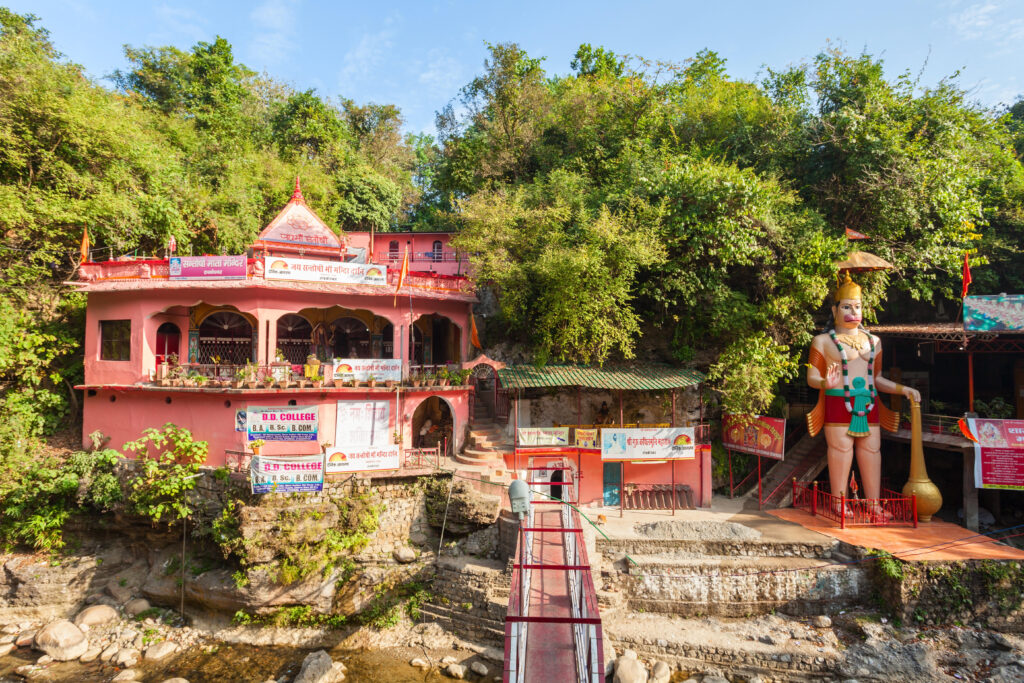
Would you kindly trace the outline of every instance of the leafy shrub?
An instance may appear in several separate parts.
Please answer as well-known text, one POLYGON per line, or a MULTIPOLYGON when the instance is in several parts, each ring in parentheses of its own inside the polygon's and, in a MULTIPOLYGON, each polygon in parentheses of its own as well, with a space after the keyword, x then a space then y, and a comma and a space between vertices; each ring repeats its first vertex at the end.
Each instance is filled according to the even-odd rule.
POLYGON ((128 500, 132 511, 149 518, 155 523, 164 519, 170 524, 191 515, 193 511, 188 495, 194 488, 201 464, 205 462, 208 452, 208 442, 194 440, 190 431, 167 422, 161 430, 153 428, 145 430, 143 437, 135 441, 125 444, 124 449, 137 455, 139 469, 131 482, 128 500))

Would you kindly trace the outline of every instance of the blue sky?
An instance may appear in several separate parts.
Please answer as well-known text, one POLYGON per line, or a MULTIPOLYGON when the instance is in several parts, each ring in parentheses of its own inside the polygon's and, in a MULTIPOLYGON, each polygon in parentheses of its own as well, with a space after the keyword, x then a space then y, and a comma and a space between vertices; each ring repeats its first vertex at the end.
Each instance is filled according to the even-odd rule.
POLYGON ((987 107, 1011 103, 1024 92, 1024 3, 1019 0, 904 0, 843 2, 753 1, 602 2, 528 1, 493 3, 450 0, 438 2, 315 2, 311 0, 198 1, 50 0, 0 0, 14 11, 39 15, 58 49, 98 79, 125 65, 121 45, 174 45, 184 49, 220 34, 232 43, 239 60, 299 89, 314 88, 322 95, 399 105, 409 130, 433 132, 434 116, 481 67, 486 54, 485 42, 518 42, 533 56, 545 56, 548 73, 565 73, 580 42, 601 45, 618 53, 680 63, 706 46, 725 56, 730 76, 755 79, 766 65, 776 68, 809 60, 831 41, 853 52, 867 51, 884 58, 890 76, 909 69, 927 86, 960 69, 960 84, 987 107))

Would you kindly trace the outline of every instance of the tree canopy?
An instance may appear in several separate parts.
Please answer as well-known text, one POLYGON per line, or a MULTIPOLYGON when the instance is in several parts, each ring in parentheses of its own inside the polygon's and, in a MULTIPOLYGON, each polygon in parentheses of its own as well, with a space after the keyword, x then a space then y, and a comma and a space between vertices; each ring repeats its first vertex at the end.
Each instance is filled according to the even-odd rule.
POLYGON ((654 62, 583 43, 561 76, 546 72, 547 62, 512 43, 490 45, 482 68, 437 116, 437 134, 404 135, 398 107, 298 91, 240 63, 223 37, 185 49, 157 46, 125 47, 126 66, 107 82, 93 82, 55 49, 35 18, 0 8, 0 376, 0 420, 20 436, 52 432, 74 408, 71 386, 80 377, 83 300, 60 285, 73 274, 83 228, 100 254, 157 253, 172 235, 184 252, 237 252, 247 247, 288 196, 295 175, 301 174, 304 194, 334 230, 397 228, 455 230, 453 245, 471 255, 474 279, 498 293, 503 338, 521 344, 537 362, 601 363, 638 357, 696 365, 709 370, 730 411, 762 412, 779 383, 794 375, 834 278, 834 263, 850 248, 843 234, 848 227, 871 236, 867 249, 894 264, 893 272, 871 276, 872 314, 879 315, 885 294, 926 301, 955 298, 964 251, 976 266, 978 291, 1024 290, 1024 168, 1024 100, 996 112, 973 103, 953 76, 926 87, 907 74, 888 75, 880 58, 828 48, 808 63, 765 72, 758 82, 734 78, 722 56, 707 49, 680 63, 654 62))

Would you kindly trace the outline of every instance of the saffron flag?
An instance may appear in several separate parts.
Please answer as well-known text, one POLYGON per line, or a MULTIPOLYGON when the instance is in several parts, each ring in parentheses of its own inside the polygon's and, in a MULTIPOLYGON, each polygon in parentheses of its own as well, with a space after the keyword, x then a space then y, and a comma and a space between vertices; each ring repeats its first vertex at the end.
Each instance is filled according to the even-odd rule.
POLYGON ((407 246, 404 256, 402 265, 397 280, 393 305, 397 307, 397 295, 404 283, 405 278, 408 273, 408 248, 407 246))
POLYGON ((475 321, 475 316, 471 313, 470 317, 471 319, 471 342, 474 347, 482 350, 482 346, 479 339, 477 327, 475 321))
POLYGON ((89 252, 90 244, 87 227, 83 230, 83 234, 80 247, 80 263, 84 263, 89 261, 89 252))
POLYGON ((849 228, 845 228, 845 232, 846 236, 849 240, 854 240, 869 239, 869 236, 863 233, 849 228))
POLYGON ((968 292, 968 288, 972 281, 969 264, 968 254, 966 251, 964 255, 963 272, 963 281, 961 298, 965 298, 968 292))

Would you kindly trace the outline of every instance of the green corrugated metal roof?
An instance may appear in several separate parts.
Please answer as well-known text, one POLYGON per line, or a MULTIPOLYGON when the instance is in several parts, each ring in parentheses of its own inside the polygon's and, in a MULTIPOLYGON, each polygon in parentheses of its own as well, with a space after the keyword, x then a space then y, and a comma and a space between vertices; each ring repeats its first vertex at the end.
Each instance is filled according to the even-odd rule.
POLYGON ((516 365, 497 370, 503 388, 537 388, 577 386, 598 389, 619 389, 633 391, 659 390, 684 388, 698 384, 704 380, 704 374, 694 370, 663 365, 645 365, 629 367, 606 367, 602 368, 567 365, 551 365, 540 367, 529 365, 516 365))

